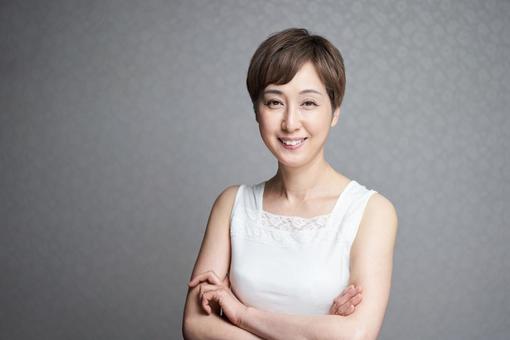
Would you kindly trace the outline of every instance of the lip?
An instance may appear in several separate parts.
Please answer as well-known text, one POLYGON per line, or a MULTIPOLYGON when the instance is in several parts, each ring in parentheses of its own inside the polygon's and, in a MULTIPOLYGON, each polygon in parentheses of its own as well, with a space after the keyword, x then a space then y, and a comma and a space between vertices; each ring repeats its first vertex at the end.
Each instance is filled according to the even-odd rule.
POLYGON ((292 141, 304 139, 306 139, 309 137, 296 137, 292 138, 288 137, 277 137, 280 139, 290 140, 292 141))
POLYGON ((290 139, 284 138, 287 140, 299 140, 303 139, 304 140, 300 143, 296 145, 287 145, 283 143, 281 138, 278 138, 279 141, 282 146, 283 147, 288 150, 295 150, 301 148, 305 143, 307 139, 307 137, 303 137, 305 138, 300 138, 290 139))

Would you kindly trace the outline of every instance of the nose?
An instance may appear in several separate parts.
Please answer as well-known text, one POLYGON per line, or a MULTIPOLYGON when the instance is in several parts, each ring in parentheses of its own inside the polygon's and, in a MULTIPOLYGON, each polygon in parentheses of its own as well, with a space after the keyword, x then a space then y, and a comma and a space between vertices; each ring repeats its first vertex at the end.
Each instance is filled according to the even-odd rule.
POLYGON ((282 129, 288 131, 288 132, 292 132, 300 128, 301 123, 300 120, 300 114, 298 110, 294 108, 295 107, 291 105, 287 105, 287 111, 286 109, 284 118, 282 121, 282 129))

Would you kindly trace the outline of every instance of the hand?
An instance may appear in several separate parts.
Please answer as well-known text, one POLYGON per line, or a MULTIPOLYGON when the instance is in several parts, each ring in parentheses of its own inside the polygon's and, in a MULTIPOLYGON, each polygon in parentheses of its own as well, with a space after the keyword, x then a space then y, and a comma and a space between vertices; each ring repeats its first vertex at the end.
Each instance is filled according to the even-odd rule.
POLYGON ((331 307, 330 306, 329 314, 344 316, 347 316, 355 312, 355 307, 361 302, 362 298, 362 287, 352 284, 342 291, 342 293, 335 298, 331 307))
POLYGON ((245 305, 240 302, 230 289, 230 283, 227 276, 224 280, 220 280, 218 276, 212 271, 209 271, 204 273, 199 274, 188 283, 189 287, 193 287, 200 283, 199 296, 200 304, 207 314, 211 314, 213 308, 215 304, 223 310, 223 313, 232 324, 239 326, 240 324, 242 315, 246 312, 247 308, 245 305))
POLYGON ((209 271, 202 273, 195 276, 188 284, 189 287, 193 287, 198 283, 206 281, 210 283, 211 284, 223 285, 228 288, 230 288, 231 287, 229 279, 229 277, 228 273, 223 280, 220 279, 214 271, 209 271))

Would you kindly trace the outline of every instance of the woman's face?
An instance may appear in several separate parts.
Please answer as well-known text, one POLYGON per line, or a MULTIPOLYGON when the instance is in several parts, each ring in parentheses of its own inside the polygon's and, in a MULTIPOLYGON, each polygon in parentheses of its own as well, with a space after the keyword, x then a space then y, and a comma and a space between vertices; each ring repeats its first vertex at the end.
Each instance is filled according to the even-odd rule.
POLYGON ((318 155, 323 155, 323 148, 328 136, 330 127, 336 126, 339 115, 339 107, 332 114, 332 107, 324 85, 318 76, 312 63, 307 61, 296 74, 290 82, 282 85, 269 84, 264 90, 258 105, 258 111, 257 120, 263 141, 280 163, 293 168, 307 163, 318 155), (297 145, 286 146, 284 142, 290 139, 297 140, 297 145))

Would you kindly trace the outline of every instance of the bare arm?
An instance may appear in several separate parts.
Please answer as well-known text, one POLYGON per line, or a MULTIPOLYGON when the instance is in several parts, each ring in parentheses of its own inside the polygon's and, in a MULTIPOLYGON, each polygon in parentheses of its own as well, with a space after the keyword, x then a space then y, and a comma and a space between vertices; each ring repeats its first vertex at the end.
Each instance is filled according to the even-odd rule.
MULTIPOLYGON (((230 215, 237 190, 237 186, 230 186, 223 191, 214 202, 208 221, 206 230, 196 262, 192 274, 192 278, 198 274, 211 270, 215 272, 223 280, 227 275, 230 263, 230 240, 229 227, 230 215)), ((204 312, 200 306, 198 296, 200 285, 188 289, 183 316, 182 329, 184 339, 259 339, 261 338, 251 333, 232 324, 218 315, 213 313, 209 315, 204 312)))
POLYGON ((218 315, 213 313, 209 315, 202 311, 200 306, 198 304, 198 290, 200 286, 197 286, 191 289, 186 302, 188 317, 184 319, 183 326, 183 333, 184 339, 189 340, 201 339, 222 340, 226 339, 257 340, 261 339, 261 338, 247 331, 232 324, 218 315))
POLYGON ((389 200, 377 192, 369 199, 355 240, 351 249, 351 265, 350 281, 363 287, 364 295, 363 302, 359 304, 356 312, 346 317, 340 317, 333 315, 295 315, 271 312, 249 307, 240 319, 239 326, 266 339, 376 339, 381 327, 387 305, 391 283, 391 279, 393 252, 398 223, 395 209, 389 200))
POLYGON ((348 321, 349 317, 345 317, 341 318, 335 315, 295 315, 266 311, 249 307, 247 312, 240 325, 240 327, 251 331, 269 340, 276 339, 294 339, 298 340, 313 339, 333 339, 337 340, 346 339, 361 339, 361 331, 353 320, 348 321))

